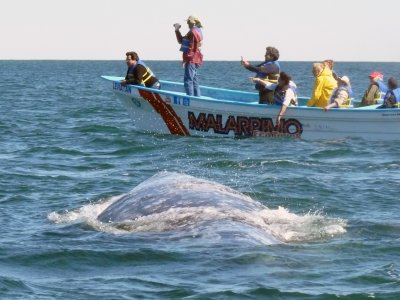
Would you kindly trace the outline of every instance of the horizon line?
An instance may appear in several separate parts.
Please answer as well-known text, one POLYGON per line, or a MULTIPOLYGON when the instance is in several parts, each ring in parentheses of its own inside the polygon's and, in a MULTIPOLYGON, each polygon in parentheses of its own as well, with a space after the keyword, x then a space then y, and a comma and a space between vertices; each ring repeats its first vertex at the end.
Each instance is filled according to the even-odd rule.
MULTIPOLYGON (((16 59, 12 58, 6 59, 0 58, 0 61, 124 61, 120 59, 73 59, 65 58, 61 59, 57 58, 49 58, 27 59, 16 59)), ((343 60, 334 60, 334 62, 340 62, 363 63, 400 63, 400 61, 391 61, 387 60, 379 61, 363 61, 343 60)), ((320 60, 278 60, 281 62, 317 62, 320 60)), ((143 61, 164 61, 179 62, 182 60, 172 59, 146 59, 143 61)), ((240 62, 240 60, 220 60, 214 59, 216 60, 205 60, 202 62, 240 62)), ((263 61, 261 60, 251 60, 254 61, 263 61)))

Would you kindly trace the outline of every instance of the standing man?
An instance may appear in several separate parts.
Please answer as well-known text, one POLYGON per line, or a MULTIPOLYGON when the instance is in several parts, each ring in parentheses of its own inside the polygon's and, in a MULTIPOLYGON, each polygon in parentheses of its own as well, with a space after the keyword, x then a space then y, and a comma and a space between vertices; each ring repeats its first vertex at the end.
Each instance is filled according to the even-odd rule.
MULTIPOLYGON (((277 83, 279 78, 280 70, 280 66, 277 61, 279 58, 279 52, 277 48, 271 47, 267 47, 265 55, 265 61, 262 63, 256 66, 251 65, 249 61, 242 59, 241 64, 248 70, 256 73, 255 77, 260 79, 268 83, 277 83)), ((256 82, 255 88, 259 91, 259 104, 274 104, 274 91, 269 89, 264 85, 256 82)))
POLYGON ((123 85, 131 84, 136 85, 140 85, 151 88, 160 89, 160 83, 153 73, 139 58, 138 54, 132 51, 126 53, 126 61, 128 68, 125 80, 122 80, 121 83, 123 85))
POLYGON ((188 16, 187 23, 189 28, 189 32, 183 37, 180 31, 181 25, 177 23, 174 24, 176 37, 178 42, 181 46, 180 51, 184 52, 183 53, 184 79, 184 84, 185 90, 187 95, 201 96, 197 72, 203 61, 203 56, 200 49, 203 37, 201 29, 203 27, 200 20, 196 17, 192 16, 188 16))

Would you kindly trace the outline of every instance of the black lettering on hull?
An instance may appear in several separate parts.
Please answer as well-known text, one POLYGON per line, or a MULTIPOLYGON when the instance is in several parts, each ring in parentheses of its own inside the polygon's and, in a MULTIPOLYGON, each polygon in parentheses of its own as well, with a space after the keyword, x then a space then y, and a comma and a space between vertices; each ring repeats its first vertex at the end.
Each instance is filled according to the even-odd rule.
POLYGON ((303 130, 302 124, 296 119, 282 119, 279 127, 275 126, 273 120, 270 118, 263 118, 240 116, 234 116, 230 115, 224 123, 222 120, 222 115, 219 114, 215 115, 213 114, 199 113, 197 118, 194 113, 189 111, 188 114, 189 128, 192 130, 207 132, 211 129, 217 134, 224 134, 226 135, 233 131, 235 136, 254 136, 277 137, 289 137, 300 138, 302 134, 303 130))

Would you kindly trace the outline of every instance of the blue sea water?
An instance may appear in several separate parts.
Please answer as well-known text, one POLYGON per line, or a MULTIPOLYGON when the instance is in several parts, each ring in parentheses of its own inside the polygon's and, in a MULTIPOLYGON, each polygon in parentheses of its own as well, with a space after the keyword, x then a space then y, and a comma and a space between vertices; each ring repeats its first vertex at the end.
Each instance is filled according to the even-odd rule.
MULTIPOLYGON (((0 61, 0 134, 0 299, 400 299, 400 179, 398 151, 400 142, 372 142, 360 139, 326 140, 317 141, 255 138, 239 139, 198 138, 136 133, 126 112, 112 93, 110 83, 102 80, 101 75, 125 76, 126 66, 122 61, 0 61), (131 191, 136 191, 141 199, 149 199, 149 210, 160 208, 155 200, 168 196, 190 201, 191 207, 165 207, 164 211, 137 218, 123 224, 100 222, 96 217, 131 191), (206 194, 208 207, 195 207, 196 201, 203 201, 206 194), (190 199, 181 196, 185 188, 192 192, 190 199), (255 207, 244 210, 241 204, 249 202, 255 207)), ((252 75, 236 62, 206 62, 200 71, 200 82, 205 85, 253 91, 248 77, 252 75)), ((339 74, 349 76, 358 99, 368 84, 368 74, 375 70, 400 79, 400 63, 360 63, 338 62, 335 68, 339 74)), ((310 62, 282 62, 283 69, 292 74, 302 96, 310 96, 313 83, 310 62)), ((149 65, 160 79, 181 81, 183 73, 179 62, 149 61, 149 65)))

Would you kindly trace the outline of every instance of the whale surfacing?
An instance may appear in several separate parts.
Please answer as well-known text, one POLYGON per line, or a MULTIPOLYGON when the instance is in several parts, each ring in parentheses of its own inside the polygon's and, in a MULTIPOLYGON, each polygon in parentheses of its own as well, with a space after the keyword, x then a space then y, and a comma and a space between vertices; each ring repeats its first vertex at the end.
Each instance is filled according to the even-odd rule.
POLYGON ((112 204, 99 215, 98 219, 103 222, 121 222, 155 214, 159 214, 172 209, 181 209, 182 210, 195 209, 199 210, 207 208, 227 213, 233 209, 249 212, 266 208, 264 206, 245 195, 226 186, 220 184, 183 174, 170 172, 162 172, 141 183, 128 193, 112 204))
POLYGON ((112 197, 108 200, 86 205, 76 210, 61 214, 54 212, 49 214, 49 219, 57 223, 69 223, 79 221, 89 225, 96 230, 115 233, 152 232, 164 232, 176 236, 194 236, 213 237, 217 240, 223 237, 229 239, 266 244, 272 244, 286 242, 298 242, 310 240, 330 238, 345 232, 346 222, 341 219, 329 218, 318 213, 308 213, 304 215, 297 215, 282 207, 275 209, 270 209, 261 203, 244 194, 229 187, 207 180, 184 174, 164 171, 156 174, 138 185, 126 194, 112 197))

